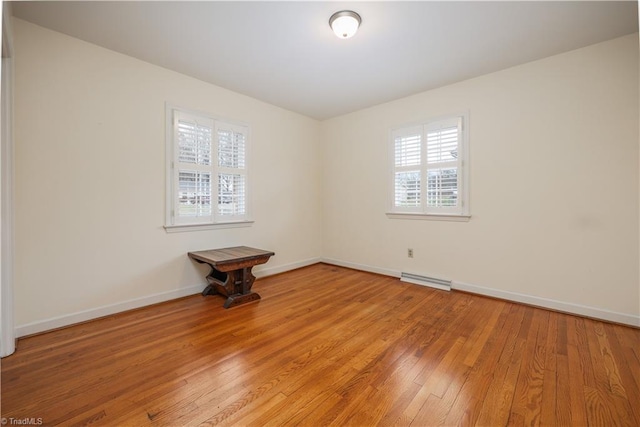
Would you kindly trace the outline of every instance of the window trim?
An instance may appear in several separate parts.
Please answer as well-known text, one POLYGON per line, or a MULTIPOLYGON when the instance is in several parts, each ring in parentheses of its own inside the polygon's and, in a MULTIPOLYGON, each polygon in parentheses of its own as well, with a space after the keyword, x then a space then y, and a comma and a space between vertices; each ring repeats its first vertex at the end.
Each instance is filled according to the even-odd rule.
MULTIPOLYGON (((469 162, 470 153, 469 144, 469 111, 464 111, 430 118, 424 121, 408 123, 390 128, 388 135, 388 166, 389 170, 388 187, 388 210, 385 215, 390 219, 434 220, 443 221, 468 222, 471 217, 470 211, 469 162), (426 138, 424 131, 427 127, 436 123, 453 120, 462 118, 462 129, 459 144, 462 155, 461 159, 459 189, 461 207, 455 211, 449 208, 427 208, 422 197, 427 192, 421 191, 420 207, 399 208, 395 206, 395 175, 396 171, 395 146, 395 140, 394 135, 401 131, 419 127, 423 129, 422 138, 426 138)), ((421 159, 419 167, 421 176, 421 188, 424 189, 426 172, 428 168, 426 162, 426 153, 423 152, 427 142, 423 140, 421 150, 421 159)))
MULTIPOLYGON (((169 103, 165 103, 165 223, 163 227, 168 233, 243 227, 250 227, 254 222, 251 215, 251 180, 250 176, 251 160, 251 128, 249 124, 240 121, 228 119, 205 112, 185 108, 169 103), (175 185, 176 174, 174 170, 175 154, 175 144, 174 111, 188 115, 199 116, 211 120, 214 126, 212 130, 215 134, 219 123, 246 129, 245 162, 244 172, 245 180, 245 215, 238 216, 221 217, 217 212, 217 207, 212 207, 211 221, 195 222, 191 223, 176 221, 173 212, 176 208, 175 194, 176 190, 175 185)), ((212 151, 212 162, 217 162, 211 166, 213 176, 212 184, 216 190, 212 194, 212 200, 218 197, 218 183, 217 150, 217 145, 212 151)))
POLYGON ((166 233, 199 231, 220 229, 249 227, 255 222, 252 220, 246 220, 242 221, 235 221, 223 222, 208 224, 188 224, 168 225, 164 226, 166 233))
POLYGON ((468 222, 472 215, 456 214, 447 214, 427 213, 405 212, 386 212, 386 216, 391 219, 426 220, 444 221, 461 222, 468 222))

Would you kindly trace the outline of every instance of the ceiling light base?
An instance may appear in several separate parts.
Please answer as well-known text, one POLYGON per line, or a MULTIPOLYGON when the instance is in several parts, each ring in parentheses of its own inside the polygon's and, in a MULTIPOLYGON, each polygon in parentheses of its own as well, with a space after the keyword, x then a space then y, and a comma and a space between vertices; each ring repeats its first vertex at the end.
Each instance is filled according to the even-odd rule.
POLYGON ((351 38, 357 31, 362 21, 360 15, 353 11, 344 10, 335 13, 330 17, 329 24, 332 29, 337 36, 342 39, 351 38))

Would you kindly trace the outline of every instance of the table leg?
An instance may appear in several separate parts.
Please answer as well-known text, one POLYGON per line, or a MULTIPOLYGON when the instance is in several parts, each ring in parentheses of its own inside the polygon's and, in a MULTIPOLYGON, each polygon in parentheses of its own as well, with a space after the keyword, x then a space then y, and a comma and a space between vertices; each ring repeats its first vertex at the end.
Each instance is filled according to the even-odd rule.
POLYGON ((251 267, 244 267, 243 269, 237 270, 232 275, 230 271, 229 277, 234 276, 236 283, 240 286, 236 286, 234 295, 229 295, 224 305, 225 308, 229 308, 234 306, 261 299, 260 295, 251 291, 252 286, 255 278, 251 271, 251 267))
POLYGON ((251 267, 245 268, 247 267, 244 267, 242 273, 242 294, 247 294, 252 291, 251 290, 253 283, 255 280, 255 276, 252 275, 251 271, 251 267))
POLYGON ((261 298, 259 294, 254 292, 251 292, 247 294, 235 294, 228 297, 224 304, 224 308, 230 308, 239 305, 247 303, 253 301, 260 300, 261 298))
POLYGON ((255 276, 252 273, 252 267, 246 267, 236 270, 229 271, 225 273, 219 271, 210 264, 211 270, 206 278, 209 284, 202 292, 202 296, 222 294, 228 297, 224 304, 224 308, 228 308, 261 299, 260 294, 250 291, 255 280, 255 276))
POLYGON ((217 291, 216 291, 214 286, 210 284, 205 287, 205 288, 202 292, 201 296, 213 295, 217 294, 217 291))
POLYGON ((209 283, 207 287, 203 290, 202 295, 204 296, 211 295, 215 295, 219 293, 218 287, 227 287, 225 286, 229 279, 228 275, 215 269, 213 266, 209 265, 212 268, 206 279, 209 283))

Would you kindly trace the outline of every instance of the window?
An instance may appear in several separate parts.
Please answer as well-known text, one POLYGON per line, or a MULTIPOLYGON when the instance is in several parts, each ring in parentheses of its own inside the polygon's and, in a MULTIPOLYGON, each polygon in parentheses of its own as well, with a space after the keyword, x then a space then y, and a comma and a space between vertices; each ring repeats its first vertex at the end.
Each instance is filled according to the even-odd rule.
POLYGON ((390 216, 399 215, 455 217, 468 218, 469 214, 468 203, 468 142, 466 125, 468 121, 466 113, 430 121, 422 124, 392 129, 390 134, 391 182, 392 193, 390 216))
POLYGON ((248 222, 248 194, 247 162, 249 128, 245 125, 234 124, 212 118, 202 114, 186 112, 178 109, 167 108, 167 168, 167 222, 166 227, 204 225, 228 224, 248 222))

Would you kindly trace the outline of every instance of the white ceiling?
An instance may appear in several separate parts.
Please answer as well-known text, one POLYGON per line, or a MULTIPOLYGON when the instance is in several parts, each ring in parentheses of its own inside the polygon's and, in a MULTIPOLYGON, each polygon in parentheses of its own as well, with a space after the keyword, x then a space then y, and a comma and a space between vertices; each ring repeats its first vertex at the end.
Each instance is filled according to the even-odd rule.
POLYGON ((317 119, 325 119, 459 81, 639 31, 637 1, 501 2, 158 2, 142 1, 118 2, 88 1, 84 2, 13 2, 14 16, 37 24, 317 119), (333 12, 348 8, 360 13, 363 22, 357 35, 347 40, 338 39, 329 29, 328 20, 333 12))

